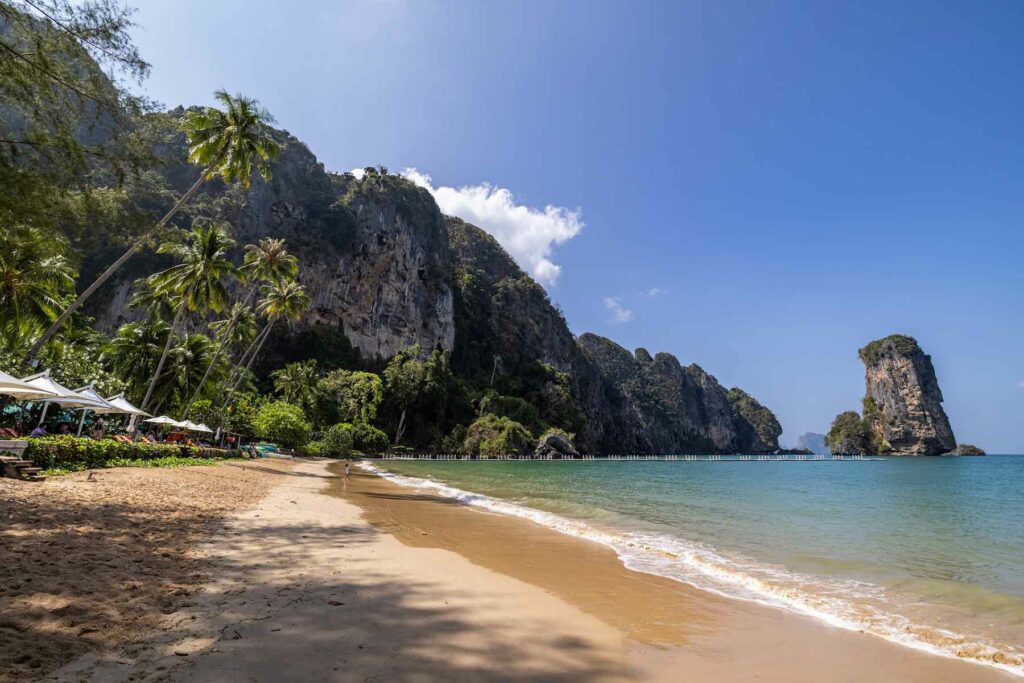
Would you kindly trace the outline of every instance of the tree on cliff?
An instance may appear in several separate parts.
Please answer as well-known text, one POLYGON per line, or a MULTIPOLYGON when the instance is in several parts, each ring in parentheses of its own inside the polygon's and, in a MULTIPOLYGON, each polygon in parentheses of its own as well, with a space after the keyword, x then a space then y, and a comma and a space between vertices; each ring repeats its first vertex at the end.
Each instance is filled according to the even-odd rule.
POLYGON ((825 439, 827 444, 833 453, 842 454, 864 455, 873 453, 873 435, 870 424, 866 420, 862 420, 859 414, 854 411, 847 411, 838 415, 833 422, 830 430, 825 439))
POLYGON ((25 356, 24 363, 29 364, 42 347, 80 306, 129 259, 146 245, 165 226, 206 180, 219 176, 227 183, 237 182, 248 189, 254 167, 265 180, 271 177, 269 160, 277 155, 278 147, 270 136, 269 127, 274 121, 272 116, 253 99, 238 95, 233 96, 219 89, 214 96, 224 109, 211 107, 187 112, 181 127, 186 134, 189 145, 188 161, 203 168, 198 178, 154 227, 136 240, 128 250, 96 278, 36 341, 25 356))
POLYGON ((136 166, 149 155, 128 143, 133 117, 148 108, 148 103, 118 83, 120 76, 139 82, 149 73, 149 65, 140 56, 130 37, 133 11, 116 0, 88 0, 73 3, 65 0, 0 1, 0 97, 3 125, 0 134, 0 224, 21 223, 47 227, 54 223, 55 205, 69 190, 86 186, 91 172, 121 178, 126 170, 136 166))

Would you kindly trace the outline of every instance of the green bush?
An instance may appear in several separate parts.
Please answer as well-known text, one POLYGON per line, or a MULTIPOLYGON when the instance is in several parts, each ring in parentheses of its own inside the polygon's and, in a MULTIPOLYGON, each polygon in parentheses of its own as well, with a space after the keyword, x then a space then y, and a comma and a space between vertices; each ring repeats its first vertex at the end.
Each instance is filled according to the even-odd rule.
POLYGON ((389 445, 389 440, 385 432, 369 424, 363 423, 357 423, 352 425, 353 431, 354 448, 359 451, 366 453, 380 453, 386 451, 389 445))
POLYGON ((212 456, 222 452, 185 446, 166 444, 125 443, 108 439, 100 441, 70 436, 51 436, 39 438, 29 439, 25 457, 39 467, 46 469, 77 470, 119 466, 112 462, 158 460, 164 458, 212 456))
POLYGON ((325 432, 321 441, 321 455, 334 458, 344 457, 350 454, 354 447, 354 430, 353 425, 346 423, 340 423, 331 427, 325 432))
POLYGON ((311 428, 305 417, 301 408, 282 401, 274 401, 266 404, 259 409, 252 422, 255 432, 259 437, 276 443, 286 448, 297 448, 305 444, 309 440, 311 428))
POLYGON ((533 443, 532 435, 523 425, 506 417, 499 417, 492 414, 488 414, 479 418, 470 426, 463 446, 466 453, 488 456, 512 454, 525 454, 531 452, 533 443))
POLYGON ((300 450, 303 455, 317 457, 322 455, 322 450, 323 442, 320 440, 311 440, 301 447, 300 450))

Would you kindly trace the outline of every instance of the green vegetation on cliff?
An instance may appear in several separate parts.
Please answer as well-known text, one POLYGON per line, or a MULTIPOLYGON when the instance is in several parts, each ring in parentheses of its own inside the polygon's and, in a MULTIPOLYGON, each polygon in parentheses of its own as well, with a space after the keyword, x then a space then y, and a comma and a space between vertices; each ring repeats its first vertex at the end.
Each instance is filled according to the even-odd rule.
POLYGON ((875 365, 884 355, 899 355, 908 356, 921 351, 917 341, 911 337, 899 334, 894 334, 884 338, 873 341, 858 350, 858 355, 865 364, 875 365))

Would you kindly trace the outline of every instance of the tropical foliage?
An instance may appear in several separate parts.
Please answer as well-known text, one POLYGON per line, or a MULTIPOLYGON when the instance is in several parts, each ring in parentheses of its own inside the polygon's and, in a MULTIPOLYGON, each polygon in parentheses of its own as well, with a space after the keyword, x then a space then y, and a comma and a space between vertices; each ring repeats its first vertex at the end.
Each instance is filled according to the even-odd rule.
MULTIPOLYGON (((343 245, 353 223, 345 202, 402 197, 403 217, 413 223, 437 218, 428 193, 382 168, 368 168, 359 181, 333 176, 331 182, 347 183, 340 199, 333 193, 321 209, 333 229, 316 236, 297 231, 244 243, 253 226, 245 223, 247 203, 258 197, 291 138, 270 128, 274 118, 253 99, 218 90, 213 106, 160 112, 126 86, 149 71, 131 41, 132 13, 112 0, 0 0, 0 325, 0 370, 27 374, 31 362, 71 388, 93 382, 106 397, 119 392, 148 411, 204 422, 217 430, 298 447, 319 436, 309 449, 329 453, 375 453, 394 446, 489 454, 528 451, 534 437, 555 426, 576 433, 583 423, 570 376, 533 358, 499 359, 487 344, 450 352, 413 346, 387 359, 363 359, 346 336, 346 320, 315 325, 300 263, 290 248, 313 254, 321 240, 343 245), (98 332, 91 317, 107 314, 95 300, 81 308, 105 282, 104 301, 115 301, 118 314, 129 300, 129 312, 120 320, 107 315, 98 332)), ((476 318, 456 321, 470 335, 488 325, 490 283, 482 271, 454 273, 461 295, 476 318)), ((545 292, 523 275, 507 282, 502 296, 542 300, 545 292)))
POLYGON ((281 401, 266 403, 257 413, 253 421, 253 427, 257 436, 277 443, 287 448, 296 448, 305 444, 309 439, 311 428, 300 407, 281 401))

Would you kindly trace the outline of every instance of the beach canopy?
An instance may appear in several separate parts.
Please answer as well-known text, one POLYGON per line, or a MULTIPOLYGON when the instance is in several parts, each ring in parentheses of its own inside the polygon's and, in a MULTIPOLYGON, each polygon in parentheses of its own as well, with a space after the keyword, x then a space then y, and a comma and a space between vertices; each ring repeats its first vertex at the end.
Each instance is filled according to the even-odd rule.
POLYGON ((147 416, 151 415, 139 409, 133 405, 124 398, 124 393, 104 399, 105 402, 110 405, 110 409, 99 409, 95 411, 98 413, 115 413, 147 416))
POLYGON ((22 379, 23 382, 50 394, 50 397, 35 399, 44 402, 57 404, 63 407, 78 408, 101 408, 109 405, 98 396, 94 398, 78 393, 59 384, 49 376, 49 369, 22 379))
POLYGON ((212 430, 204 425, 185 420, 177 425, 183 428, 191 431, 206 432, 212 432, 212 430))
POLYGON ((156 417, 147 419, 142 422, 160 425, 169 425, 179 427, 183 425, 167 416, 163 415, 156 417))
POLYGON ((55 397, 57 393, 35 386, 8 374, 0 371, 0 394, 11 396, 19 400, 28 401, 55 397))
POLYGON ((116 412, 111 405, 96 392, 94 388, 94 382, 82 387, 74 390, 74 393, 96 401, 99 404, 95 406, 82 406, 88 409, 92 409, 96 414, 103 413, 116 412))

